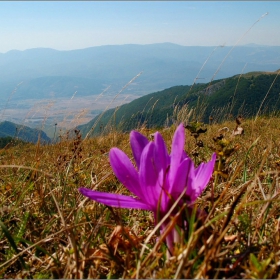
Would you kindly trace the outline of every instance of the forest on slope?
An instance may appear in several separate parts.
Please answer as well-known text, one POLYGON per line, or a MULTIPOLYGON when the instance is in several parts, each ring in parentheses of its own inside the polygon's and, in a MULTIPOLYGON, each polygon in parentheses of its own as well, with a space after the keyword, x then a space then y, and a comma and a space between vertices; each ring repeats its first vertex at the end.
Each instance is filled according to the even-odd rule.
POLYGON ((181 108, 187 105, 189 109, 196 109, 198 121, 208 122, 210 115, 216 122, 221 121, 231 116, 242 115, 247 117, 251 117, 258 113, 265 114, 269 114, 280 109, 280 102, 279 98, 280 86, 280 78, 276 72, 252 72, 242 75, 236 75, 232 77, 218 80, 205 84, 195 84, 192 86, 176 86, 138 98, 129 103, 102 113, 86 124, 78 127, 84 137, 89 131, 91 135, 96 135, 107 130, 109 131, 112 127, 120 131, 128 131, 136 128, 144 124, 147 128, 156 127, 161 127, 171 122, 175 106, 181 108))
MULTIPOLYGON (((15 124, 15 123, 7 121, 2 121, 4 122, 0 122, 0 138, 6 138, 6 140, 10 139, 20 139, 26 142, 38 143, 37 142, 40 137, 40 142, 43 143, 50 143, 51 139, 48 137, 44 131, 38 129, 34 129, 27 126, 15 124)), ((5 140, 1 140, 4 141, 5 143, 5 140)))

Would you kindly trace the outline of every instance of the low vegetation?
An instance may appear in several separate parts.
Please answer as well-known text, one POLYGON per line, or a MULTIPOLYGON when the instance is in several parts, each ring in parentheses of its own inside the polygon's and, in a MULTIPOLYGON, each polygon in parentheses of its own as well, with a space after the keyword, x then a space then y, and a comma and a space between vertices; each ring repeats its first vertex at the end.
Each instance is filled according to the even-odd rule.
POLYGON ((23 140, 12 138, 14 137, 6 136, 8 137, 4 137, 0 138, 0 149, 4 149, 4 148, 6 149, 10 147, 22 145, 26 144, 26 142, 22 141, 23 140))
POLYGON ((167 257, 166 247, 158 232, 154 230, 153 214, 147 211, 111 208, 85 198, 77 190, 82 186, 96 190, 131 195, 116 179, 109 164, 108 153, 112 147, 118 147, 132 157, 128 134, 112 129, 108 134, 83 140, 79 130, 75 130, 72 138, 67 134, 60 137, 58 143, 49 145, 29 144, 2 149, 0 153, 0 211, 1 215, 0 228, 0 278, 280 278, 280 188, 279 183, 280 161, 280 139, 279 134, 280 118, 274 116, 249 119, 240 117, 219 123, 215 123, 215 116, 206 124, 198 122, 197 115, 186 106, 174 110, 173 125, 155 129, 142 125, 138 127, 139 131, 150 138, 156 130, 160 131, 169 149, 174 131, 179 123, 184 122, 186 138, 185 149, 188 155, 195 161, 196 165, 209 160, 214 151, 217 155, 215 171, 206 189, 196 202, 196 209, 206 214, 203 221, 189 217, 189 228, 176 248, 173 256, 167 257))

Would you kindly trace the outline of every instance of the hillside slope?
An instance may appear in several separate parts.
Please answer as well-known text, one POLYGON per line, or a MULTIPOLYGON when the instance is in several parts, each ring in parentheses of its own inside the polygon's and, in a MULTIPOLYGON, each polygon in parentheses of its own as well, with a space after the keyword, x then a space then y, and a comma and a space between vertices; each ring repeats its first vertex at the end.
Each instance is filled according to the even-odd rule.
POLYGON ((187 104, 189 109, 196 108, 198 114, 201 121, 208 122, 209 116, 212 116, 217 121, 221 118, 225 118, 230 114, 234 116, 241 114, 245 116, 254 116, 258 111, 260 107, 261 114, 266 114, 280 109, 279 90, 280 92, 280 78, 276 72, 267 73, 263 72, 252 72, 244 75, 236 75, 230 78, 213 81, 211 84, 197 84, 192 87, 188 86, 176 86, 159 92, 155 92, 135 100, 118 108, 109 110, 93 119, 88 123, 78 127, 84 136, 88 133, 93 126, 96 128, 91 133, 96 134, 101 133, 108 124, 107 128, 114 127, 122 131, 127 131, 140 126, 144 123, 148 127, 164 126, 168 117, 172 122, 172 117, 175 106, 181 107, 187 104))
POLYGON ((0 123, 0 137, 11 137, 20 139, 24 141, 29 142, 36 143, 38 140, 40 135, 40 142, 43 143, 47 143, 51 142, 51 140, 46 134, 46 133, 41 130, 35 129, 22 125, 18 125, 14 123, 7 121, 5 121, 0 123))

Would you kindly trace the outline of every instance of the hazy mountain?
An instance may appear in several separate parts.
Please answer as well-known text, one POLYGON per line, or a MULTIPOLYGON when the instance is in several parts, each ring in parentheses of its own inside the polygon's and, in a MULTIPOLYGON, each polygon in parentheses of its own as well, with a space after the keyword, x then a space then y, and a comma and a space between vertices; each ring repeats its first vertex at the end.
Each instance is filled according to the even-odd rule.
POLYGON ((128 131, 136 128, 144 124, 148 127, 161 127, 165 125, 168 117, 171 124, 175 106, 181 107, 187 103, 190 108, 196 108, 196 113, 199 115, 200 121, 208 122, 210 114, 216 121, 223 120, 230 115, 233 117, 241 114, 246 117, 254 116, 261 106, 260 113, 265 114, 275 112, 280 110, 280 99, 279 95, 280 87, 280 77, 276 73, 256 72, 251 72, 241 76, 237 75, 229 78, 217 80, 206 84, 197 84, 191 88, 190 86, 176 86, 158 92, 152 93, 132 101, 117 108, 108 110, 103 114, 99 115, 85 125, 78 126, 84 136, 94 127, 93 134, 98 134, 104 131, 109 130, 113 127, 122 131, 128 131))
POLYGON ((0 138, 5 137, 10 137, 23 140, 23 141, 28 142, 37 143, 39 137, 40 135, 40 143, 50 143, 51 139, 41 130, 35 129, 25 126, 16 124, 8 121, 5 121, 0 123, 0 138))
POLYGON ((82 95, 87 96, 101 92, 101 86, 98 87, 98 82, 92 79, 79 77, 61 76, 45 76, 43 77, 35 78, 24 82, 19 86, 16 92, 16 96, 18 96, 23 99, 32 99, 34 98, 43 99, 59 97, 60 98, 72 96, 76 92, 82 93, 82 95))
POLYGON ((108 85, 112 86, 110 91, 117 91, 139 73, 143 71, 142 75, 127 88, 132 92, 143 95, 176 85, 187 84, 192 84, 200 71, 198 82, 209 82, 215 75, 215 79, 225 78, 240 73, 244 67, 244 72, 255 71, 274 71, 280 67, 280 47, 249 45, 237 47, 190 47, 167 43, 161 44, 139 45, 118 45, 104 46, 68 51, 60 51, 51 49, 39 48, 22 51, 13 50, 6 53, 0 53, 0 100, 7 100, 9 95, 17 88, 13 97, 18 99, 35 98, 71 97, 77 90, 78 96, 87 96, 101 93, 108 85), (227 58, 221 67, 220 66, 225 57, 227 58), (205 66, 201 69, 207 59, 205 66))

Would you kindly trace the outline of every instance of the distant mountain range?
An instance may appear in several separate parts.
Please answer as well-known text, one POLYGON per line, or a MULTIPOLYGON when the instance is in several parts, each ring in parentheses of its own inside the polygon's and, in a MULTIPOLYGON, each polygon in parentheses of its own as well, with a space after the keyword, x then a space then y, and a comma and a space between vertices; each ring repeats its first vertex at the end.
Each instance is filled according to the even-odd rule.
POLYGON ((5 121, 0 123, 0 138, 12 137, 12 138, 16 139, 20 139, 26 142, 28 142, 37 143, 40 136, 40 143, 44 144, 52 142, 51 141, 51 140, 46 134, 46 133, 41 130, 35 129, 25 126, 16 124, 8 121, 5 121))
MULTIPOLYGON (((144 124, 147 128, 160 127, 171 124, 175 121, 176 115, 176 111, 187 106, 188 113, 193 109, 195 119, 207 123, 210 116, 216 121, 220 121, 230 117, 235 117, 240 114, 246 117, 254 116, 258 111, 261 115, 280 111, 280 70, 273 72, 250 72, 245 74, 235 75, 229 78, 215 80, 209 83, 195 83, 194 85, 182 86, 176 86, 152 93, 136 99, 131 102, 109 110, 100 114, 85 125, 81 125, 77 127, 81 132, 83 136, 88 135, 96 135, 110 131, 112 127, 120 131, 128 131, 139 127, 144 124)), ((40 137, 40 143, 50 143, 51 139, 41 130, 35 129, 25 126, 16 124, 8 121, 0 122, 0 138, 12 137, 14 139, 20 139, 26 142, 36 143, 40 137)))
POLYGON ((13 91, 13 99, 19 100, 26 99, 44 99, 60 97, 71 97, 76 91, 79 97, 99 94, 111 84, 110 92, 117 92, 142 70, 142 75, 125 89, 140 96, 177 85, 191 85, 194 81, 207 83, 213 78, 218 79, 225 78, 242 72, 259 71, 274 71, 278 69, 280 64, 280 47, 249 45, 232 48, 228 46, 219 47, 184 46, 168 43, 140 45, 110 45, 70 51, 60 51, 52 49, 39 48, 22 51, 13 50, 6 53, 0 53, 0 101, 7 101, 13 91))
MULTIPOLYGON (((58 109, 51 108, 48 118, 51 128, 54 123, 63 123, 62 113, 74 118, 70 113, 75 109, 65 102, 75 96, 72 106, 78 97, 81 98, 79 109, 88 108, 95 102, 94 112, 103 110, 107 105, 111 96, 115 96, 131 79, 141 72, 143 73, 125 88, 122 94, 128 94, 130 100, 143 95, 142 103, 146 105, 148 101, 155 106, 153 109, 148 106, 144 108, 153 110, 153 119, 160 118, 156 123, 160 124, 166 117, 171 112, 169 108, 174 101, 174 95, 169 95, 170 91, 175 92, 177 103, 181 94, 190 104, 197 101, 198 92, 193 92, 205 86, 238 74, 256 71, 276 71, 280 64, 280 47, 252 45, 233 47, 229 46, 209 47, 194 46, 190 47, 167 43, 161 44, 139 45, 116 45, 95 47, 84 49, 68 51, 40 48, 21 51, 14 50, 6 53, 0 53, 0 110, 2 114, 1 121, 7 120, 22 123, 25 118, 34 127, 38 127, 38 121, 45 119, 47 107, 39 108, 41 100, 58 101, 56 105, 58 109), (109 86, 111 86, 100 103, 84 98, 98 95, 109 86), (183 95, 196 83, 187 97, 183 95), (167 94, 164 104, 161 98, 165 95, 161 91, 167 94), (161 115, 157 110, 158 106, 162 106, 161 115), (149 101, 153 92, 159 92, 149 101), (153 103, 155 98, 159 99, 156 104, 153 103)), ((131 109, 133 117, 127 127, 133 127, 137 118, 150 118, 151 112, 147 113, 136 101, 139 108, 120 107, 119 112, 127 108, 126 115, 131 109), (142 112, 138 117, 134 116, 141 108, 142 112)), ((258 91, 256 83, 253 83, 248 89, 258 91)), ((218 99, 214 102, 221 102, 215 94, 211 94, 210 103, 212 96, 218 99)), ((220 95, 233 96, 221 90, 220 95)), ((11 136, 15 136, 15 128, 11 128, 11 136)), ((109 115, 109 111, 104 114, 103 118, 109 115)), ((37 141, 36 135, 32 141, 37 141)), ((237 98, 239 90, 234 97, 237 98)), ((257 86, 262 89, 262 84, 257 86)), ((104 118, 104 124, 108 123, 104 118)), ((240 79, 239 84, 244 80, 240 79)), ((230 88, 230 92, 234 89, 230 88)))
MULTIPOLYGON (((77 126, 81 131, 83 136, 88 135, 96 135, 108 131, 113 127, 121 131, 128 131, 140 127, 143 123, 147 128, 155 127, 159 127, 172 124, 175 110, 188 106, 188 112, 194 108, 196 120, 202 121, 208 123, 210 115, 217 122, 231 117, 232 119, 240 114, 245 117, 255 116, 258 111, 262 114, 267 114, 280 111, 280 76, 278 72, 250 72, 246 74, 233 76, 229 78, 216 80, 210 83, 204 84, 199 83, 192 86, 176 86, 158 92, 152 93, 132 101, 117 108, 109 110, 99 115, 85 125, 77 126)), ((187 119, 182 120, 187 122, 187 119)))

